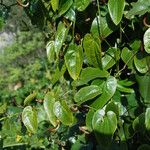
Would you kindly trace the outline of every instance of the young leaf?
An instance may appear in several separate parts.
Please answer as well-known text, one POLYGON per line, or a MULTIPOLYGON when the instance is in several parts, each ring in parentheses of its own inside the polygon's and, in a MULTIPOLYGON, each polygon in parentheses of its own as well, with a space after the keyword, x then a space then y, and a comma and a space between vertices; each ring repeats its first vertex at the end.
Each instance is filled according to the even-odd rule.
POLYGON ((57 126, 57 119, 53 111, 53 107, 55 102, 55 99, 49 91, 45 96, 43 104, 44 106, 45 111, 51 124, 55 127, 57 126))
POLYGON ((76 0, 74 1, 76 9, 79 11, 84 11, 89 4, 90 4, 91 0, 76 0))
POLYGON ((109 76, 104 84, 102 91, 102 95, 96 99, 94 103, 93 102, 92 107, 99 109, 99 108, 103 108, 103 107, 111 98, 114 94, 116 90, 117 86, 117 81, 115 77, 111 76, 110 77, 109 76))
POLYGON ((117 25, 119 24, 122 18, 125 5, 125 0, 109 0, 108 3, 108 7, 109 13, 113 22, 117 25))
POLYGON ((54 105, 53 110, 55 114, 55 115, 64 125, 71 126, 74 122, 74 118, 72 113, 69 109, 67 104, 64 103, 66 102, 62 102, 62 103, 58 101, 56 101, 54 105))
POLYGON ((86 56, 89 64, 95 66, 93 67, 97 67, 101 68, 102 67, 101 58, 101 46, 97 44, 97 43, 91 35, 92 34, 86 34, 84 37, 83 43, 83 47, 85 51, 86 56))
POLYGON ((38 126, 37 119, 37 112, 36 114, 35 110, 33 110, 31 106, 28 106, 24 108, 22 114, 22 120, 28 131, 32 133, 36 133, 37 131, 38 126))
POLYGON ((75 80, 77 79, 79 75, 82 68, 83 60, 83 51, 81 46, 78 46, 74 44, 71 44, 68 48, 66 53, 65 56, 65 63, 69 73, 71 77, 75 80))
POLYGON ((33 92, 33 93, 27 96, 24 101, 24 105, 28 105, 30 102, 34 100, 37 94, 38 93, 33 92))
POLYGON ((145 32, 144 37, 143 41, 144 39, 144 47, 146 52, 150 54, 150 28, 145 32))
POLYGON ((110 146, 112 139, 112 137, 117 128, 117 119, 116 114, 112 111, 108 111, 105 115, 105 111, 101 109, 100 109, 96 111, 94 115, 92 120, 92 124, 94 132, 95 135, 98 142, 100 146, 105 147, 105 148, 110 146))
POLYGON ((79 104, 83 103, 89 100, 94 98, 102 93, 102 91, 100 87, 95 85, 89 85, 91 86, 87 86, 82 88, 76 93, 74 97, 76 103, 77 102, 79 104))
POLYGON ((63 44, 63 43, 65 40, 69 30, 69 27, 67 27, 63 24, 65 23, 60 22, 58 25, 56 33, 55 41, 54 45, 54 49, 57 55, 57 57, 59 53, 63 44))
POLYGON ((59 0, 51 0, 51 3, 53 11, 56 11, 58 8, 59 4, 59 0))

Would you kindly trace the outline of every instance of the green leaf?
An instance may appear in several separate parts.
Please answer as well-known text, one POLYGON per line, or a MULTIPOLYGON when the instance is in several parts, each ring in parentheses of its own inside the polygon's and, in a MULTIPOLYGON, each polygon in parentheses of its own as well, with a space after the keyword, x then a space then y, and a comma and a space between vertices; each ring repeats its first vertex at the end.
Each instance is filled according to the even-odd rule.
POLYGON ((111 19, 108 14, 107 15, 103 17, 99 17, 99 16, 94 19, 92 23, 91 30, 90 30, 93 36, 95 37, 99 37, 99 36, 103 39, 110 35, 114 30, 116 30, 117 27, 115 26, 111 20, 111 19))
POLYGON ((58 25, 56 33, 55 41, 54 45, 54 49, 57 55, 58 56, 64 41, 65 41, 67 35, 69 30, 69 27, 67 27, 63 24, 65 23, 60 22, 58 25))
POLYGON ((53 11, 56 11, 58 8, 59 4, 59 0, 51 0, 51 3, 53 11))
POLYGON ((91 86, 87 86, 82 88, 76 93, 74 97, 76 103, 77 102, 79 104, 83 103, 89 100, 94 98, 102 93, 102 91, 100 87, 95 85, 89 85, 91 86))
POLYGON ((24 108, 22 114, 22 120, 28 131, 32 133, 36 133, 37 131, 38 126, 37 119, 37 114, 35 110, 33 110, 31 106, 28 106, 24 108))
POLYGON ((130 93, 134 93, 134 90, 131 88, 122 86, 122 85, 118 83, 117 86, 117 90, 119 90, 121 92, 130 93))
POLYGON ((59 12, 59 16, 60 16, 67 12, 73 3, 73 0, 62 0, 60 1, 59 12))
POLYGON ((108 3, 108 7, 109 13, 113 22, 117 25, 119 24, 122 18, 125 5, 125 0, 109 0, 108 3))
POLYGON ((80 85, 86 84, 90 81, 94 79, 102 78, 110 76, 109 75, 109 73, 107 71, 99 69, 99 68, 88 67, 83 69, 82 68, 81 75, 80 74, 79 79, 74 82, 73 85, 78 86, 82 86, 80 85))
POLYGON ((33 93, 27 96, 24 101, 24 105, 28 105, 30 102, 34 100, 37 94, 38 93, 34 92, 33 93))
POLYGON ((90 109, 88 113, 86 115, 86 126, 88 130, 88 131, 92 131, 93 129, 92 125, 92 121, 95 111, 94 109, 90 109))
POLYGON ((97 43, 91 35, 92 34, 86 34, 84 37, 83 43, 83 47, 85 51, 86 56, 89 64, 95 66, 93 67, 97 67, 101 68, 102 67, 101 60, 101 46, 97 44, 97 43))
POLYGON ((65 60, 66 66, 71 77, 75 80, 77 79, 79 75, 82 68, 83 60, 83 51, 81 45, 78 46, 74 44, 73 44, 69 45, 69 46, 65 55, 65 60))
POLYGON ((65 15, 65 18, 69 19, 70 21, 75 22, 76 18, 76 14, 74 9, 71 7, 67 12, 65 15))
POLYGON ((136 79, 138 83, 139 87, 139 91, 144 100, 145 103, 150 103, 150 95, 149 97, 150 89, 150 75, 146 75, 142 76, 136 75, 136 79))
POLYGON ((7 104, 5 102, 4 104, 0 105, 0 115, 6 112, 7 108, 7 104))
POLYGON ((75 6, 78 11, 84 11, 89 4, 90 4, 91 0, 75 0, 74 3, 75 6))
POLYGON ((46 50, 48 59, 50 63, 54 62, 55 60, 55 54, 54 45, 54 41, 49 41, 46 46, 46 50))
POLYGON ((109 48, 106 52, 103 58, 102 59, 102 65, 105 70, 107 70, 113 66, 113 65, 117 63, 117 62, 120 58, 120 50, 116 48, 109 48))
POLYGON ((150 131, 150 108, 148 108, 146 109, 145 118, 145 125, 147 130, 150 131))
POLYGON ((141 114, 137 117, 135 119, 133 122, 132 126, 133 126, 134 131, 138 132, 136 131, 144 133, 145 129, 145 113, 143 113, 141 114))
POLYGON ((45 111, 51 124, 55 127, 57 126, 57 119, 53 111, 53 107, 55 102, 55 99, 53 95, 51 94, 53 93, 48 92, 45 96, 43 104, 44 106, 45 111))
POLYGON ((150 0, 138 0, 137 2, 133 3, 132 4, 132 9, 129 11, 128 12, 126 16, 126 17, 130 19, 132 16, 137 15, 144 15, 145 13, 150 11, 149 6, 150 8, 150 0))
POLYGON ((144 39, 144 47, 146 52, 150 54, 150 28, 145 32, 144 37, 143 41, 144 39))
POLYGON ((103 108, 105 104, 109 101, 114 94, 116 90, 117 86, 117 81, 115 77, 111 76, 109 77, 108 77, 103 86, 102 93, 102 95, 95 100, 91 106, 97 109, 102 108, 103 108))
POLYGON ((74 123, 74 119, 73 115, 65 101, 60 102, 58 101, 56 102, 55 103, 53 109, 54 112, 56 117, 65 125, 70 126, 74 123))
POLYGON ((122 49, 121 57, 124 62, 128 67, 130 69, 134 68, 133 67, 133 62, 134 56, 135 54, 133 53, 135 52, 130 50, 126 47, 122 49))
POLYGON ((105 147, 105 148, 110 146, 110 143, 111 145, 113 135, 117 128, 117 119, 116 114, 112 111, 108 111, 105 115, 105 111, 101 109, 100 109, 96 111, 93 117, 92 123, 93 127, 94 133, 98 142, 100 146, 105 147))
POLYGON ((144 56, 142 52, 141 53, 137 53, 137 54, 134 58, 134 63, 137 70, 141 73, 145 73, 149 70, 148 59, 149 56, 144 56))

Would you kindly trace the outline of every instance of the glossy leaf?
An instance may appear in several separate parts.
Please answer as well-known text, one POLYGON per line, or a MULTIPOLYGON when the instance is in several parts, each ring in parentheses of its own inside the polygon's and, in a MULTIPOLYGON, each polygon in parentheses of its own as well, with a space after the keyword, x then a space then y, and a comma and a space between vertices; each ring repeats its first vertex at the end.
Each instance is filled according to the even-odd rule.
POLYGON ((150 5, 150 0, 138 0, 138 1, 132 4, 132 9, 127 13, 126 17, 130 19, 132 16, 137 15, 144 15, 145 13, 150 11, 149 9, 150 5))
POLYGON ((103 86, 102 93, 103 94, 94 101, 96 102, 93 102, 92 107, 99 109, 99 108, 103 108, 103 107, 111 98, 114 94, 116 90, 117 86, 117 81, 115 77, 111 76, 110 77, 109 76, 103 86))
POLYGON ((150 131, 150 108, 148 108, 146 109, 145 118, 145 125, 147 130, 150 131))
POLYGON ((55 114, 55 115, 64 125, 71 126, 74 122, 73 114, 72 113, 69 109, 70 108, 65 108, 68 107, 67 104, 64 104, 65 102, 62 103, 58 101, 57 100, 54 104, 53 110, 55 114))
POLYGON ((59 8, 60 6, 59 10, 59 14, 60 16, 67 12, 73 3, 73 0, 62 0, 60 1, 60 5, 59 8))
POLYGON ((66 18, 73 22, 75 22, 76 16, 75 10, 71 7, 67 12, 65 15, 66 18))
POLYGON ((69 73, 71 77, 75 80, 77 79, 79 75, 82 68, 83 60, 83 51, 81 46, 78 46, 74 44, 71 44, 68 48, 66 53, 65 56, 65 63, 69 73))
POLYGON ((108 7, 109 13, 113 22, 117 25, 119 24, 122 18, 125 5, 125 0, 108 0, 108 7))
POLYGON ((22 120, 28 131, 32 133, 36 133, 37 131, 38 126, 37 119, 37 114, 35 110, 33 110, 31 106, 28 106, 24 108, 22 114, 22 120))
POLYGON ((150 95, 149 97, 150 89, 150 75, 146 75, 142 76, 136 75, 136 77, 139 87, 139 91, 145 103, 150 103, 150 95))
POLYGON ((92 34, 86 34, 84 37, 83 43, 83 47, 85 51, 86 56, 89 64, 95 66, 93 67, 97 67, 101 68, 101 46, 97 44, 97 43, 91 35, 92 34))
POLYGON ((144 47, 146 52, 150 54, 150 28, 145 32, 144 37, 143 41, 144 39, 144 47))
POLYGON ((117 128, 117 119, 116 114, 112 111, 108 111, 105 115, 105 111, 101 109, 100 109, 96 111, 93 117, 92 123, 93 127, 94 133, 98 142, 100 146, 105 147, 105 148, 110 146, 112 139, 112 137, 117 128))
POLYGON ((55 98, 53 96, 49 91, 45 96, 43 104, 45 111, 51 124, 55 127, 57 126, 57 119, 53 111, 53 107, 55 102, 55 98))
POLYGON ((134 55, 135 55, 133 51, 129 50, 126 46, 125 48, 123 48, 121 55, 121 57, 124 62, 128 67, 130 69, 134 68, 133 67, 133 65, 134 55))
POLYGON ((91 26, 91 30, 90 30, 92 34, 94 37, 99 37, 99 35, 102 39, 107 37, 108 36, 115 30, 116 30, 116 27, 111 20, 112 19, 108 16, 110 15, 107 15, 103 17, 99 17, 99 16, 94 19, 91 26))
POLYGON ((51 0, 51 3, 53 11, 56 11, 58 8, 59 4, 59 0, 51 0))
POLYGON ((148 58, 141 53, 138 53, 134 58, 134 63, 137 70, 141 73, 146 73, 149 69, 148 62, 148 58))
POLYGON ((63 44, 63 43, 65 40, 69 30, 69 27, 67 27, 63 24, 65 23, 60 22, 58 25, 56 33, 55 41, 54 45, 54 49, 57 55, 57 57, 59 53, 63 44))
POLYGON ((89 4, 90 4, 91 0, 75 0, 74 2, 75 6, 78 11, 84 11, 89 4))
POLYGON ((37 94, 38 93, 33 92, 33 93, 27 96, 24 101, 24 105, 28 105, 30 102, 34 100, 37 94))
POLYGON ((120 50, 116 48, 109 48, 106 52, 103 58, 102 59, 102 65, 105 70, 109 69, 110 68, 117 63, 117 62, 120 58, 120 50))
POLYGON ((80 74, 79 79, 74 82, 76 83, 72 83, 76 86, 80 86, 84 84, 86 84, 90 81, 94 79, 102 78, 110 76, 109 75, 109 73, 107 71, 99 69, 99 68, 88 67, 83 69, 82 68, 81 75, 80 74))
POLYGON ((94 109, 90 109, 88 113, 86 115, 86 126, 89 132, 90 131, 91 132, 93 130, 92 121, 95 111, 94 109))
POLYGON ((51 41, 47 43, 46 48, 47 56, 50 63, 54 62, 55 60, 55 54, 54 45, 54 41, 51 41))
POLYGON ((119 92, 130 93, 134 93, 134 90, 131 88, 123 86, 118 83, 117 86, 117 90, 121 91, 119 92))
POLYGON ((102 93, 102 89, 98 86, 94 85, 89 85, 91 86, 87 86, 82 88, 75 94, 74 98, 75 102, 77 102, 79 104, 83 103, 89 100, 94 98, 102 93))

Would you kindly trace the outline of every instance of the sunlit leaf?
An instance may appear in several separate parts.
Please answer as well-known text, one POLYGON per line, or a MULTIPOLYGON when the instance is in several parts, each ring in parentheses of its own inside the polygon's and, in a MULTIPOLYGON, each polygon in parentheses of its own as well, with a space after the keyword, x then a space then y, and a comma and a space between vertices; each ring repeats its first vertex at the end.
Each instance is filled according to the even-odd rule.
POLYGON ((55 99, 53 95, 49 92, 45 95, 45 96, 43 104, 44 106, 45 111, 51 124, 55 127, 57 126, 57 119, 53 111, 53 107, 55 102, 55 99))
POLYGON ((111 17, 111 18, 116 25, 118 25, 120 22, 122 18, 125 5, 125 0, 108 0, 108 7, 109 13, 111 17))
POLYGON ((51 0, 52 9, 55 11, 58 9, 59 4, 59 0, 51 0))
POLYGON ((144 37, 143 41, 144 39, 144 47, 146 52, 150 54, 150 28, 145 32, 144 37))
POLYGON ((82 68, 83 60, 83 51, 81 46, 78 46, 74 44, 71 44, 68 48, 66 53, 65 56, 65 60, 66 66, 68 70, 71 77, 75 80, 77 79, 79 75, 82 68))
POLYGON ((102 93, 102 89, 98 86, 94 85, 89 85, 91 86, 87 86, 82 88, 76 93, 74 97, 76 103, 77 102, 79 104, 80 104, 94 98, 102 93))
POLYGON ((94 133, 99 144, 100 145, 106 148, 107 147, 109 147, 112 141, 112 139, 113 135, 117 128, 117 119, 116 114, 112 111, 108 111, 105 115, 105 111, 101 109, 100 109, 96 111, 93 117, 92 123, 93 127, 94 133))
POLYGON ((28 107, 25 107, 22 113, 22 120, 28 131, 32 133, 36 133, 37 131, 38 126, 37 119, 37 114, 35 110, 33 110, 31 106, 26 106, 28 107))
POLYGON ((91 0, 76 0, 74 1, 76 9, 79 11, 84 11, 89 4, 90 4, 91 0))

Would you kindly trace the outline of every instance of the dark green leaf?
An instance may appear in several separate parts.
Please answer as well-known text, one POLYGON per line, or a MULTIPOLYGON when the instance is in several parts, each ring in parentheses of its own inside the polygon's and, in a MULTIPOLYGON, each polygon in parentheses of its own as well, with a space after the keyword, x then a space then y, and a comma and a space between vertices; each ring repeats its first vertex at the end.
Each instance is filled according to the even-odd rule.
POLYGON ((102 93, 102 91, 100 87, 95 85, 89 85, 91 86, 87 86, 82 88, 76 93, 74 99, 75 99, 75 103, 76 102, 79 104, 83 103, 89 100, 94 98, 102 93))
POLYGON ((22 120, 28 131, 32 133, 36 133, 37 131, 38 126, 37 119, 37 112, 36 114, 35 110, 33 110, 31 106, 26 106, 28 107, 25 107, 22 113, 22 120))
POLYGON ((139 146, 137 150, 150 150, 150 145, 147 144, 143 144, 139 146))
POLYGON ((57 119, 53 111, 53 107, 55 102, 55 99, 53 95, 51 94, 53 93, 48 92, 45 96, 43 104, 44 106, 45 111, 51 124, 55 127, 57 126, 57 119))
POLYGON ((111 18, 116 25, 118 25, 120 22, 122 18, 125 5, 125 0, 109 0, 108 3, 108 7, 109 13, 111 17, 111 18))
POLYGON ((71 77, 75 80, 77 79, 79 75, 82 68, 83 60, 83 51, 81 46, 76 46, 78 45, 71 44, 68 48, 66 53, 65 56, 65 60, 66 66, 71 77))

